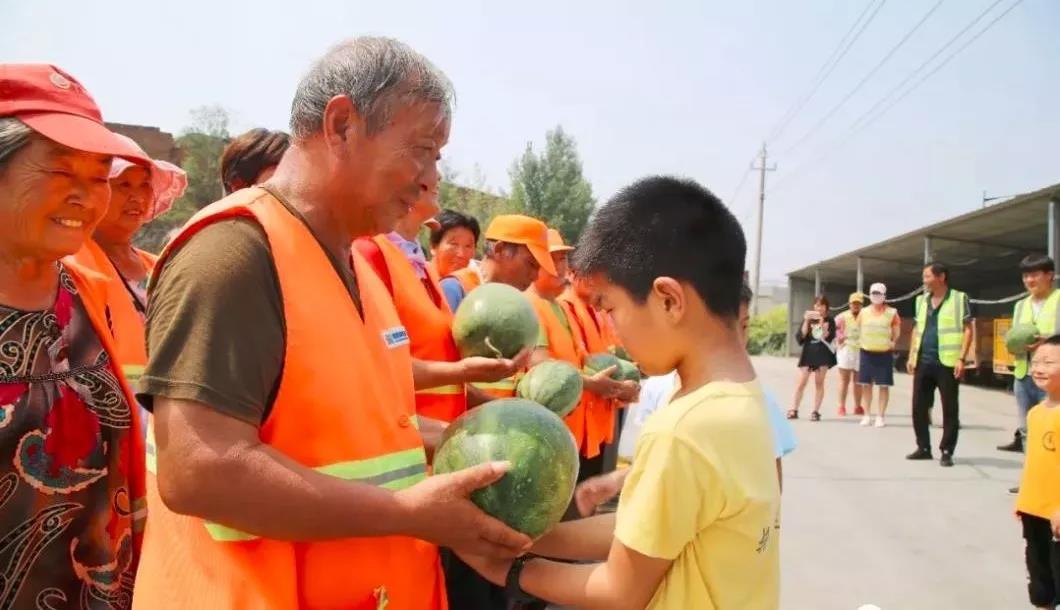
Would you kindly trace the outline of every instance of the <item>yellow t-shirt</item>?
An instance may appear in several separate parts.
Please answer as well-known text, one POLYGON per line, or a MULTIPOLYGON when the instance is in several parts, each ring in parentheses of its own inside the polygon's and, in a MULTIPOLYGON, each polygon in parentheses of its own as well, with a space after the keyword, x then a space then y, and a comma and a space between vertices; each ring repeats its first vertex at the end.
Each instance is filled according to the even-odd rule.
POLYGON ((1051 407, 1043 403, 1031 409, 1027 416, 1026 458, 1016 503, 1016 508, 1020 512, 1048 519, 1060 509, 1060 453, 1057 448, 1060 444, 1060 406, 1051 407))
POLYGON ((674 561, 647 608, 654 610, 776 610, 779 606, 779 580, 778 519, 780 496, 771 431, 762 391, 757 382, 742 384, 715 381, 661 407, 644 425, 617 511, 615 535, 620 542, 641 554, 674 561))

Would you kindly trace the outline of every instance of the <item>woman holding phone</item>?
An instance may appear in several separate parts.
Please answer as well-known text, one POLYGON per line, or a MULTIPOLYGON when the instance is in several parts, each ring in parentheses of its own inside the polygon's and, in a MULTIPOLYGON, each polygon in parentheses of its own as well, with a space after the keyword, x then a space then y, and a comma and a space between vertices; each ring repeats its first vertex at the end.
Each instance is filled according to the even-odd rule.
POLYGON ((825 377, 829 369, 837 364, 834 343, 836 335, 836 327, 834 319, 828 315, 829 303, 826 297, 820 296, 814 300, 813 309, 806 312, 801 326, 795 337, 802 348, 802 353, 798 362, 799 374, 792 407, 787 414, 788 419, 797 419, 804 392, 812 372, 815 384, 814 406, 811 416, 812 421, 820 421, 820 409, 823 401, 825 377))

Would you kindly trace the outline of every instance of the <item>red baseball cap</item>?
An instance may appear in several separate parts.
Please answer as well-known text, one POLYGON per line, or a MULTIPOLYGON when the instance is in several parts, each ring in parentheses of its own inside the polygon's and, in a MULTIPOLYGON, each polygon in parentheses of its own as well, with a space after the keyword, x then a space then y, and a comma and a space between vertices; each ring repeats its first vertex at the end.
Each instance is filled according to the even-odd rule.
POLYGON ((0 64, 0 117, 15 117, 40 134, 60 144, 76 150, 120 157, 143 164, 150 162, 138 148, 130 145, 104 126, 100 110, 87 90, 73 77, 55 66, 47 64, 0 64))

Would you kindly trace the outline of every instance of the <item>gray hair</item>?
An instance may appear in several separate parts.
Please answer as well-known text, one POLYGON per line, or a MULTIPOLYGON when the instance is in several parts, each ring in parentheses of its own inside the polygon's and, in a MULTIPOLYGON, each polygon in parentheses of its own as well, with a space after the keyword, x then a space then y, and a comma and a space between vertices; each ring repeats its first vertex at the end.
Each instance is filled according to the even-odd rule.
POLYGON ((35 132, 28 126, 20 120, 14 117, 0 117, 0 168, 2 168, 11 157, 29 142, 30 138, 35 132))
POLYGON ((315 63, 299 84, 292 105, 290 127, 293 137, 304 138, 319 133, 323 127, 324 111, 329 100, 338 95, 347 95, 366 121, 368 133, 374 134, 386 127, 396 106, 411 102, 432 102, 440 105, 447 119, 451 114, 454 93, 452 84, 446 75, 426 58, 405 44, 394 39, 378 37, 358 37, 337 45, 315 63))

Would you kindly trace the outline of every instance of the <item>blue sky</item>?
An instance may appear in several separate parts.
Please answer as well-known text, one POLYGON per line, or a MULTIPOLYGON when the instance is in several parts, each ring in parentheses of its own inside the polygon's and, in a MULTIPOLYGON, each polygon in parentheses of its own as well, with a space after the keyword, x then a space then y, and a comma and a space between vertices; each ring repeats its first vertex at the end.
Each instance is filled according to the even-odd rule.
MULTIPOLYGON (((587 175, 599 200, 644 174, 667 173, 695 177, 727 200, 732 196, 757 148, 787 110, 805 92, 817 71, 870 0, 834 0, 714 2, 464 2, 215 1, 74 3, 55 0, 0 0, 0 61, 50 61, 73 73, 93 92, 109 120, 180 130, 194 106, 219 103, 232 113, 236 130, 259 125, 284 129, 293 87, 309 63, 335 41, 362 33, 393 35, 430 57, 451 76, 459 94, 451 141, 444 154, 451 165, 469 178, 477 164, 490 187, 508 189, 508 168, 529 140, 540 143, 546 130, 560 124, 578 140, 587 175)), ((1055 0, 1024 0, 1011 13, 875 123, 837 147, 852 122, 994 0, 946 0, 884 67, 804 145, 787 150, 839 101, 934 4, 936 0, 887 0, 865 32, 771 149, 780 168, 768 177, 779 185, 767 200, 763 278, 780 280, 788 270, 979 206, 981 193, 1012 194, 1060 182, 1060 6, 1055 0)), ((752 237, 757 178, 750 177, 730 203, 752 237)), ((990 16, 1003 10, 1014 0, 1003 0, 990 16)))

